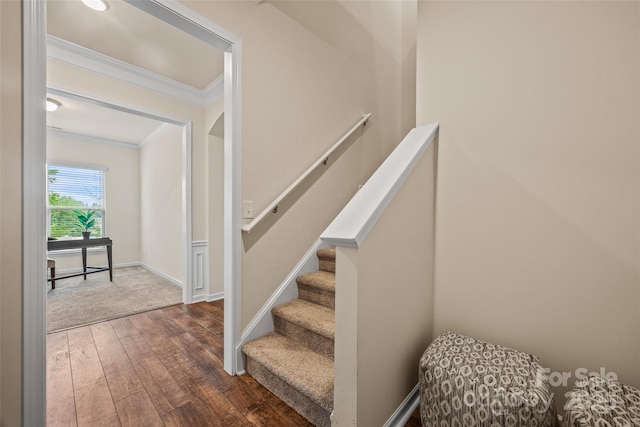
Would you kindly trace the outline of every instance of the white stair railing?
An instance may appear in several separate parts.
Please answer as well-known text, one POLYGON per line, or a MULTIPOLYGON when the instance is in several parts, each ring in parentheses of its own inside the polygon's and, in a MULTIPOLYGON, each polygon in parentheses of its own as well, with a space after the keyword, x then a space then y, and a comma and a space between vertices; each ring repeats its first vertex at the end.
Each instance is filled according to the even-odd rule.
POLYGON ((431 341, 433 312, 433 282, 434 236, 438 125, 432 124, 413 129, 384 162, 321 235, 321 241, 336 247, 335 349, 334 354, 334 403, 332 419, 335 425, 402 425, 415 409, 418 359, 431 341))

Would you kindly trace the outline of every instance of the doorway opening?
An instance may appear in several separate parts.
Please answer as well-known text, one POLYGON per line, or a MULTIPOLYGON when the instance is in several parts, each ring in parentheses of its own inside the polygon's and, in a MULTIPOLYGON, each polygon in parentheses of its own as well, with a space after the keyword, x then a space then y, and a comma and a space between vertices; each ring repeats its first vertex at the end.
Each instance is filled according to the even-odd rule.
MULTIPOLYGON (((23 316, 22 417, 24 425, 45 425, 45 404, 46 350, 45 293, 46 273, 42 266, 46 265, 46 167, 46 118, 43 104, 46 97, 46 8, 44 2, 23 2, 23 198, 22 202, 23 220, 23 316)), ((224 314, 224 369, 231 374, 236 374, 237 344, 240 340, 240 310, 241 202, 240 169, 241 160, 240 79, 241 39, 180 4, 166 0, 129 1, 134 6, 224 51, 224 124, 224 314)), ((185 268, 189 275, 190 266, 185 268)))
MULTIPOLYGON (((80 219, 90 214, 87 225, 92 238, 110 238, 115 244, 113 272, 83 278, 79 251, 49 251, 48 258, 54 263, 57 280, 50 278, 51 287, 47 292, 47 333, 54 332, 192 300, 192 288, 187 286, 186 268, 191 250, 191 135, 192 123, 65 90, 48 87, 47 97, 57 101, 59 109, 48 112, 47 135, 47 178, 48 186, 47 228, 48 244, 60 244, 56 240, 78 239, 80 219)), ((89 248, 88 265, 103 265, 106 255, 104 249, 89 248)))

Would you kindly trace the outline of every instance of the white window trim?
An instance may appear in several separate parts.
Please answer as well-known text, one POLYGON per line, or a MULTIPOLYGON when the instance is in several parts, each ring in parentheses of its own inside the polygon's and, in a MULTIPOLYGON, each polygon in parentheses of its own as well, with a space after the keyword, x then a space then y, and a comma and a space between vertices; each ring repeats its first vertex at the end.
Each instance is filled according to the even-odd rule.
MULTIPOLYGON (((97 211, 101 211, 101 223, 102 237, 107 237, 106 212, 107 210, 106 173, 109 169, 107 166, 86 164, 70 162, 51 161, 47 163, 47 172, 51 166, 52 167, 58 166, 65 167, 94 170, 102 172, 101 207, 99 208, 90 208, 97 211)), ((50 236, 51 229, 51 209, 70 210, 79 209, 79 207, 66 206, 56 207, 50 206, 48 202, 49 190, 49 184, 48 175, 47 173, 46 190, 47 197, 46 208, 47 221, 46 224, 46 230, 47 236, 50 236)), ((79 253, 81 249, 71 249, 73 250, 61 251, 55 251, 58 253, 79 253)))

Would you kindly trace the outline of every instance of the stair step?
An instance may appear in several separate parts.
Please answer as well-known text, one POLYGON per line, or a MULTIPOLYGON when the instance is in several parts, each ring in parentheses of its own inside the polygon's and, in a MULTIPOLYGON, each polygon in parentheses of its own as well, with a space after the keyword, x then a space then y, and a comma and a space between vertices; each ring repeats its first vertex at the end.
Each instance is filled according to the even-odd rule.
POLYGON ((335 266, 336 252, 335 248, 331 248, 327 249, 321 249, 317 251, 317 256, 319 260, 319 270, 324 271, 335 273, 335 266))
POLYGON ((246 369, 249 374, 259 382, 315 425, 320 426, 331 426, 330 417, 333 405, 333 361, 301 345, 286 337, 274 332, 244 345, 243 351, 247 358, 246 369))
POLYGON ((297 299, 277 306, 272 309, 274 320, 275 331, 314 351, 332 359, 334 358, 334 346, 335 312, 330 308, 303 300, 297 299))
POLYGON ((330 308, 334 310, 335 304, 335 274, 327 271, 319 271, 299 276, 296 280, 298 285, 298 298, 330 308))

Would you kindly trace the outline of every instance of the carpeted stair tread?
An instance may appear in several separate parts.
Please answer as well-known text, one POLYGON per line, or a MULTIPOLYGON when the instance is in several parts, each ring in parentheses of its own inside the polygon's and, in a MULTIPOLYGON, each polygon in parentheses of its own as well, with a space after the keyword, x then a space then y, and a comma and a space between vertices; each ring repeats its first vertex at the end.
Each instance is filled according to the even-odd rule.
POLYGON ((335 274, 330 272, 322 271, 318 271, 306 274, 299 276, 296 280, 299 285, 305 285, 315 287, 326 291, 335 292, 335 274))
POLYGON ((324 258, 335 259, 336 257, 336 249, 334 248, 327 248, 323 249, 319 249, 317 252, 317 256, 320 258, 324 258))
POLYGON ((304 300, 327 307, 333 310, 335 307, 335 274, 327 271, 318 271, 313 273, 303 275, 297 278, 298 292, 298 298, 304 300))
POLYGON ((336 256, 336 252, 335 248, 327 248, 325 249, 321 249, 316 252, 319 262, 319 270, 324 271, 335 273, 336 256))
POLYGON ((274 332, 243 345, 243 352, 249 357, 255 360, 289 385, 301 392, 327 411, 331 412, 333 405, 333 361, 279 334, 274 332))
POLYGON ((334 339, 335 315, 335 311, 329 308, 303 300, 297 299, 278 305, 272 309, 273 315, 281 318, 332 340, 334 339))

